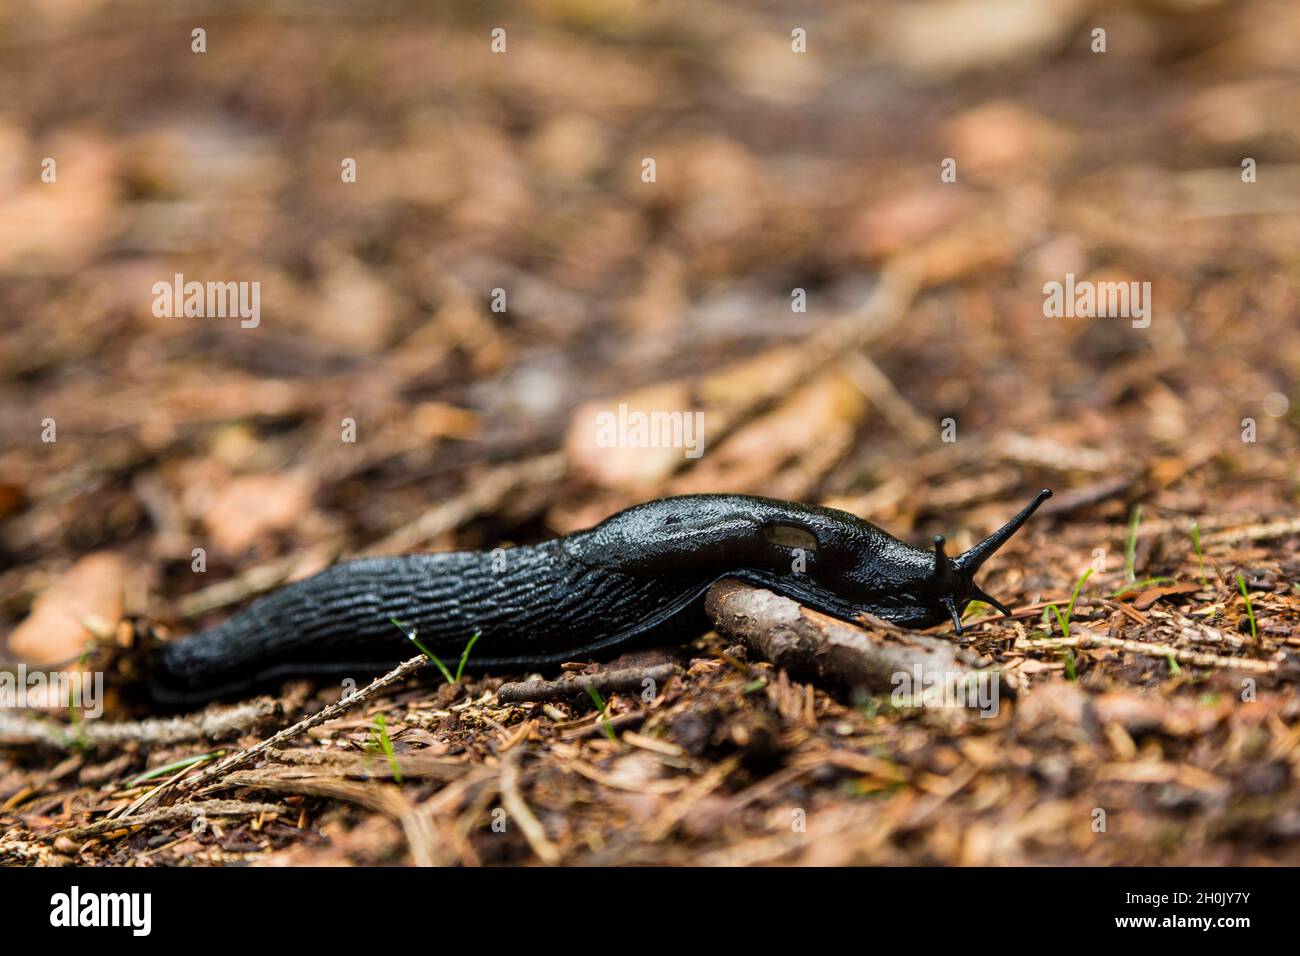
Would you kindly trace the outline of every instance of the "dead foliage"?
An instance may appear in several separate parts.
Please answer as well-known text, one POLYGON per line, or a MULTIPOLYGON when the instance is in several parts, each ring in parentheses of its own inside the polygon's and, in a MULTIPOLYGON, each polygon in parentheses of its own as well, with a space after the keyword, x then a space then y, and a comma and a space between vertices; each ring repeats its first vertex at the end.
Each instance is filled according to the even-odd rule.
POLYGON ((1300 525, 1297 514, 1300 220, 1295 209, 1300 11, 1278 3, 1045 4, 1030 18, 992 0, 954 30, 948 3, 832 4, 805 12, 810 54, 791 53, 789 17, 764 8, 698 2, 525 4, 511 22, 508 55, 489 53, 490 9, 409 5, 308 16, 277 3, 233 9, 210 23, 208 54, 190 53, 187 26, 139 6, 36 2, 0 19, 0 328, 0 607, 11 659, 108 673, 104 718, 76 723, 59 699, 37 712, 0 711, 0 861, 9 864, 1204 864, 1300 863, 1300 525), (651 495, 725 489, 820 502, 854 511, 913 543, 940 531, 964 550, 1045 484, 1058 494, 982 574, 981 586, 1017 611, 1009 622, 974 609, 965 638, 836 624, 751 591, 714 608, 720 628, 687 647, 554 673, 476 675, 453 687, 414 667, 350 703, 338 687, 292 682, 273 698, 162 721, 129 698, 136 648, 204 626, 272 588, 346 556, 527 541, 570 531, 651 495), (996 677, 1002 701, 994 715, 895 697, 891 676, 920 647, 996 677), (174 275, 262 282, 262 322, 158 317, 145 291, 174 275), (591 417, 616 406, 704 412, 707 450, 600 448, 591 417), (1042 287, 1070 273, 1081 280, 1151 282, 1153 320, 1045 318, 1042 287), (863 664, 854 681, 815 657, 821 639, 863 664), (1110 52, 1088 49, 1099 12, 1110 26, 1110 52), (340 182, 340 158, 358 159, 358 182, 340 182), (1057 615, 1090 567, 1065 629, 1057 615), (32 172, 57 156, 57 186, 32 172), (957 182, 939 181, 943 158, 956 158, 957 182))

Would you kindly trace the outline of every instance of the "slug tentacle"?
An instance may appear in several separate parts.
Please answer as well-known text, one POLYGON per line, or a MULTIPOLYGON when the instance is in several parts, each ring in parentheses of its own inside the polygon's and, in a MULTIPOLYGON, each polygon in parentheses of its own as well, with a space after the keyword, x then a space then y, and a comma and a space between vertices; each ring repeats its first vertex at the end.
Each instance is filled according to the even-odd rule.
POLYGON ((943 535, 935 535, 933 541, 935 548, 935 575, 936 579, 946 580, 952 573, 950 562, 944 549, 945 545, 945 539, 943 535))
POLYGON ((1008 618, 1013 616, 1011 610, 995 598, 988 594, 981 588, 977 585, 973 585, 972 592, 973 598, 993 607, 1008 618))
POLYGON ((960 572, 969 576, 973 574, 1022 527, 1044 501, 1051 497, 1052 493, 1050 489, 1042 489, 1034 499, 1005 525, 958 557, 954 562, 960 572))
POLYGON ((953 560, 948 557, 944 549, 945 540, 942 535, 935 535, 934 578, 941 593, 940 601, 953 622, 956 634, 962 634, 961 614, 971 599, 984 601, 1007 617, 1013 616, 1011 610, 981 589, 973 580, 974 575, 990 557, 1006 543, 1027 521, 1044 501, 1052 496, 1051 489, 1042 489, 1035 498, 1007 523, 982 541, 953 560))
POLYGON ((952 594, 947 594, 942 597, 941 602, 951 619, 954 625, 955 633, 959 635, 963 634, 963 628, 961 622, 961 612, 958 608, 957 598, 952 594))

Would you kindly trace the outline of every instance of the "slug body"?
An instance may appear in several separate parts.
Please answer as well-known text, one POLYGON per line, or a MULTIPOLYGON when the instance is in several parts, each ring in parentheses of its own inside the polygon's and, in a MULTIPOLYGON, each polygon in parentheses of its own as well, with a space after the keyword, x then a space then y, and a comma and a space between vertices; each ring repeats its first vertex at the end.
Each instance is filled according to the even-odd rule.
POLYGON ((529 668, 619 653, 632 647, 687 642, 707 629, 702 600, 711 584, 726 577, 764 587, 849 622, 866 612, 908 627, 924 628, 952 619, 959 633, 961 612, 975 598, 1011 613, 974 584, 974 572, 1022 525, 1051 491, 1044 490, 1003 528, 959 557, 948 558, 938 535, 933 552, 916 549, 848 512, 752 496, 723 494, 681 496, 650 501, 613 515, 594 528, 542 543, 484 552, 467 551, 365 559, 344 563, 272 593, 216 627, 166 646, 156 662, 151 694, 160 703, 184 704, 234 694, 287 677, 331 674, 360 678, 389 669, 416 650, 394 620, 443 661, 457 661, 472 635, 480 633, 468 664, 474 668, 529 668))

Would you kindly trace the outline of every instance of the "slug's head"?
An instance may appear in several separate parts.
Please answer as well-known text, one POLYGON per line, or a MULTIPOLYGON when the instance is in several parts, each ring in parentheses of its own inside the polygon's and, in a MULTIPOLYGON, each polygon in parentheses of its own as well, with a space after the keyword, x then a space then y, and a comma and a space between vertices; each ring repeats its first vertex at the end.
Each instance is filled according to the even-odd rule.
POLYGON ((941 534, 934 537, 934 552, 917 552, 899 543, 899 548, 911 552, 906 557, 900 553, 897 561, 891 562, 896 577, 880 590, 865 609, 881 617, 909 627, 930 627, 950 618, 958 634, 962 633, 961 615, 971 600, 981 600, 1010 617, 1012 611, 982 590, 974 580, 975 575, 985 562, 1008 541, 1051 494, 1050 490, 1044 489, 1012 519, 990 536, 960 555, 950 558, 945 549, 945 540, 941 534))

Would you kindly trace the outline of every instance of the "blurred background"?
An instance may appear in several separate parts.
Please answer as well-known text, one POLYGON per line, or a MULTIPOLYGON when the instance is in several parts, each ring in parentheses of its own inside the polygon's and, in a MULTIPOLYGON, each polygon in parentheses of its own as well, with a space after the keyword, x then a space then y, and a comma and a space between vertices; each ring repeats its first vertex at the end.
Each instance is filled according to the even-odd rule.
MULTIPOLYGON (((1233 537, 1222 529, 1295 518, 1297 498, 1300 230, 1300 5, 1282 0, 949 0, 824 4, 590 0, 465 4, 286 2, 157 5, 127 0, 11 0, 0 8, 0 612, 10 657, 53 664, 141 619, 175 635, 217 619, 254 595, 344 556, 533 540, 584 526, 647 496, 694 491, 745 491, 844 506, 917 543, 940 529, 964 549, 1046 484, 1058 492, 1039 523, 987 570, 986 588, 1007 601, 1061 597, 1100 549, 1120 550, 1133 505, 1146 508, 1136 559, 1140 574, 1188 559, 1187 524, 1197 517, 1209 550, 1253 569, 1252 585, 1284 595, 1299 569, 1294 547, 1233 537), (1151 322, 1045 316, 1043 285, 1067 279, 1151 283, 1151 322), (593 425, 617 407, 703 413, 704 450, 602 447, 593 425), (157 315, 153 285, 184 280, 260 283, 260 320, 157 315)), ((1263 605, 1261 627, 1295 643, 1282 605, 1263 605)))
POLYGON ((1085 488, 1108 518, 1190 470, 1210 468, 1153 503, 1180 510, 1271 511, 1294 506, 1300 179, 1300 9, 1290 2, 995 0, 797 5, 574 0, 466 5, 295 3, 204 5, 34 0, 0 10, 0 442, 0 592, 16 617, 51 572, 94 550, 127 558, 136 610, 278 555, 309 562, 370 546, 417 547, 559 532, 663 491, 744 490, 843 503, 902 533, 993 501, 989 516, 1040 483, 1085 488), (704 412, 706 454, 692 461, 674 449, 612 452, 590 441, 592 413, 619 404, 704 412), (1152 282, 1153 322, 1044 317, 1042 286, 1066 278, 1152 282), (261 321, 155 316, 153 283, 188 280, 260 282, 261 321), (479 495, 458 513, 410 525, 455 494, 479 495), (191 573, 192 548, 207 549, 208 578, 191 573), (1258 442, 1242 443, 1242 418, 1256 420, 1258 442), (1242 182, 1242 159, 1256 161, 1257 182, 1242 182))

